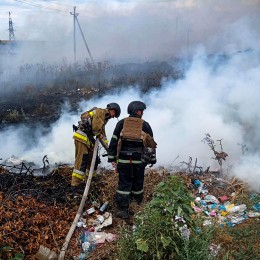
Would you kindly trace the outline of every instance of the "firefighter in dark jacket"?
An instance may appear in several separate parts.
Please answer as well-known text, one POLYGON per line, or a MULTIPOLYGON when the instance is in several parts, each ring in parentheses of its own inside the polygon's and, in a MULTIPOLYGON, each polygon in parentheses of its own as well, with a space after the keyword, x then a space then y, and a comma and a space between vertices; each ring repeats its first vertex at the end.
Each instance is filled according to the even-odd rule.
POLYGON ((133 101, 128 106, 128 111, 129 117, 123 119, 118 122, 113 133, 108 150, 108 162, 111 162, 114 167, 116 167, 119 175, 118 189, 117 189, 115 198, 118 208, 117 217, 125 219, 129 218, 129 207, 131 200, 135 201, 139 204, 143 201, 143 194, 144 174, 145 168, 148 164, 152 165, 156 163, 156 152, 155 154, 156 143, 153 138, 153 132, 148 122, 142 120, 143 112, 146 108, 146 105, 140 101, 133 101))
POLYGON ((108 148, 108 142, 105 131, 105 126, 109 119, 114 117, 119 118, 121 111, 120 106, 116 103, 109 103, 106 109, 97 108, 95 107, 92 109, 81 114, 81 121, 79 121, 74 133, 73 137, 75 145, 75 159, 74 168, 72 173, 71 186, 77 186, 84 182, 85 178, 88 174, 90 168, 93 155, 93 151, 95 140, 95 138, 98 138, 103 147, 107 150, 108 148))

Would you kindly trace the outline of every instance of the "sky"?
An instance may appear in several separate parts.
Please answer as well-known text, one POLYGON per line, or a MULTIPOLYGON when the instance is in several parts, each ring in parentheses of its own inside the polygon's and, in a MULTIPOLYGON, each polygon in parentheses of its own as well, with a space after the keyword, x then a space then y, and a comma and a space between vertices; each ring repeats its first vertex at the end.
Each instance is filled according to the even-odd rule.
MULTIPOLYGON (((156 0, 141 0, 137 1, 131 0, 97 0, 81 1, 27 0, 0 0, 0 39, 9 39, 8 24, 8 13, 11 13, 16 40, 33 41, 42 41, 54 44, 57 51, 50 51, 45 57, 51 59, 55 53, 55 60, 65 56, 70 60, 74 59, 73 30, 73 15, 69 14, 75 5, 78 20, 94 60, 136 60, 141 61, 159 59, 166 59, 173 56, 178 56, 189 53, 195 53, 197 45, 202 44, 206 47, 207 52, 211 53, 216 51, 230 53, 248 48, 248 41, 237 41, 238 35, 244 35, 244 38, 253 37, 259 38, 259 26, 260 0, 156 0), (253 35, 247 35, 246 27, 251 27, 253 35)), ((90 58, 76 22, 76 59, 90 58)), ((27 52, 24 58, 34 56, 27 52)))
MULTIPOLYGON (((77 115, 68 113, 70 104, 64 104, 64 110, 60 119, 54 123, 48 134, 42 135, 41 129, 37 129, 32 135, 37 137, 37 142, 31 140, 32 133, 28 127, 10 128, 0 133, 0 158, 5 159, 13 155, 32 161, 41 163, 42 157, 47 153, 50 163, 73 163, 74 149, 72 135, 72 124, 78 122, 80 113, 93 106, 104 107, 111 102, 118 102, 123 110, 120 118, 127 116, 126 112, 127 104, 134 100, 142 100, 148 105, 143 116, 153 128, 155 139, 158 143, 157 156, 158 161, 157 166, 167 167, 180 166, 192 157, 193 163, 197 157, 197 165, 205 168, 210 165, 211 170, 219 170, 219 164, 211 158, 215 156, 208 146, 202 140, 208 132, 215 142, 217 151, 221 149, 216 140, 222 140, 223 150, 229 155, 223 165, 226 174, 234 175, 249 183, 253 189, 260 191, 260 122, 259 117, 260 105, 260 53, 259 38, 260 32, 259 1, 248 0, 227 1, 186 0, 178 1, 149 1, 85 1, 84 5, 79 2, 63 2, 58 9, 76 5, 80 23, 94 58, 99 59, 109 58, 117 60, 131 60, 138 61, 156 59, 165 59, 177 55, 183 58, 189 53, 192 61, 183 78, 176 81, 170 79, 162 81, 162 88, 144 95, 140 93, 138 86, 126 86, 118 93, 103 96, 102 98, 85 101, 80 104, 81 108, 77 115), (209 63, 207 56, 212 53, 219 54, 226 53, 230 58, 221 64, 217 61, 209 63), (246 145, 248 150, 244 155, 241 145, 246 145)), ((3 27, 3 8, 10 9, 16 28, 16 37, 29 40, 40 40, 51 39, 56 42, 66 39, 73 44, 73 16, 44 11, 17 1, 1 1, 0 38, 5 33, 3 27)), ((107 126, 107 135, 110 140, 117 120, 111 119, 107 126)), ((54 1, 32 1, 41 4, 56 6, 54 1)), ((103 164, 108 165, 103 157, 103 164)))

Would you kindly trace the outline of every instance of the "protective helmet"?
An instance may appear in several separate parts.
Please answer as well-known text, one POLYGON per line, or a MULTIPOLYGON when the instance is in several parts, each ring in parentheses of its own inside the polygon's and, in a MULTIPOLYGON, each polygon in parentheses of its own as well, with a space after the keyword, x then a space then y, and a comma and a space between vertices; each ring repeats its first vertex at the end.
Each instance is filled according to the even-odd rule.
POLYGON ((144 110, 146 109, 146 105, 143 102, 139 101, 132 101, 128 106, 127 110, 128 114, 133 115, 135 115, 138 109, 139 110, 144 110))
POLYGON ((121 109, 119 105, 116 103, 110 103, 107 105, 107 109, 110 110, 115 110, 115 117, 118 118, 119 117, 121 113, 121 109))

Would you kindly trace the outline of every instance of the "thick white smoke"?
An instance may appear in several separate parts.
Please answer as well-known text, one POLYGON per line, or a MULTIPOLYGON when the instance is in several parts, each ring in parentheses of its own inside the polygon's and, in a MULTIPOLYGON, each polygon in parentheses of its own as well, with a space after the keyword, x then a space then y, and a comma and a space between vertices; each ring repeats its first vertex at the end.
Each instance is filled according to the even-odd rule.
MULTIPOLYGON (((137 86, 130 86, 120 93, 111 94, 95 100, 81 103, 81 111, 86 110, 94 106, 103 107, 110 102, 118 102, 122 108, 122 118, 128 116, 126 112, 128 103, 134 100, 143 100, 147 105, 147 109, 144 114, 144 119, 148 121, 153 129, 155 138, 158 143, 158 164, 163 166, 178 165, 182 162, 188 162, 189 156, 198 160, 197 165, 204 167, 211 166, 211 170, 218 169, 216 161, 212 159, 213 153, 207 144, 200 142, 208 132, 215 142, 217 151, 222 150, 216 140, 222 139, 223 150, 229 155, 223 165, 224 169, 229 166, 233 166, 233 174, 245 179, 255 188, 259 188, 260 160, 259 146, 260 140, 258 133, 260 129, 259 118, 260 95, 259 90, 260 76, 258 72, 260 68, 259 57, 259 52, 251 51, 235 54, 219 64, 215 62, 213 67, 204 54, 204 50, 200 49, 194 58, 191 66, 187 71, 184 78, 177 81, 165 81, 162 89, 141 96, 137 86), (242 153, 241 144, 245 144, 249 150, 246 154, 242 153)), ((25 146, 29 139, 24 128, 0 133, 1 144, 0 153, 2 158, 7 158, 13 154, 31 161, 39 162, 46 153, 51 163, 60 162, 73 163, 74 157, 74 150, 72 136, 72 124, 78 122, 80 111, 78 115, 71 115, 65 112, 53 126, 49 134, 42 137, 38 136, 32 150, 25 146)), ((117 120, 111 119, 107 126, 107 136, 111 137, 117 120)), ((29 142, 31 148, 33 143, 29 142)))

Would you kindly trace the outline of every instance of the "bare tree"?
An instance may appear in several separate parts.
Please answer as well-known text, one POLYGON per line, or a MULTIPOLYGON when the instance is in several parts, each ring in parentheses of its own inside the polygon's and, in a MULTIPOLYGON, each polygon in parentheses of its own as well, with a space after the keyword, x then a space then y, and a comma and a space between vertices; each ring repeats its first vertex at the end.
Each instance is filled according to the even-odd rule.
POLYGON ((215 157, 212 158, 216 160, 217 160, 219 164, 220 168, 220 172, 221 174, 223 170, 222 168, 222 164, 223 160, 226 160, 226 158, 228 155, 227 153, 223 151, 222 141, 223 139, 216 140, 220 143, 219 144, 221 149, 220 152, 216 151, 216 146, 214 142, 209 133, 207 133, 205 138, 203 138, 202 142, 208 144, 211 149, 214 153, 215 157))

